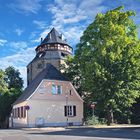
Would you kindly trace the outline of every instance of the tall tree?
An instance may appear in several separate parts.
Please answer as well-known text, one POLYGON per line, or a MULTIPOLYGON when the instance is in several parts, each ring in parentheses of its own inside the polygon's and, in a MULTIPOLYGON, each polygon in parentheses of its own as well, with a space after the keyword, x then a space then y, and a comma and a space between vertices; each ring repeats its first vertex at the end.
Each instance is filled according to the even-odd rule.
POLYGON ((8 87, 5 80, 5 75, 4 71, 0 69, 0 95, 1 95, 8 91, 8 87))
MULTIPOLYGON (((78 66, 82 80, 81 85, 84 91, 88 93, 88 100, 93 101, 97 101, 97 106, 101 112, 105 112, 107 119, 109 125, 114 122, 114 117, 115 117, 121 114, 126 115, 130 114, 130 108, 135 101, 140 95, 140 42, 138 38, 137 29, 136 25, 130 17, 135 15, 135 12, 131 11, 122 11, 123 7, 122 6, 109 11, 104 14, 98 14, 95 19, 87 28, 84 32, 77 47, 74 59, 74 63, 78 66)), ((76 76, 80 74, 77 73, 76 76)))
POLYGON ((3 70, 0 70, 0 129, 3 125, 3 124, 5 117, 5 113, 6 115, 5 111, 6 113, 5 108, 5 103, 7 103, 7 99, 6 101, 4 97, 6 97, 7 96, 9 91, 8 88, 8 87, 5 81, 5 74, 3 70))
POLYGON ((8 83, 8 88, 12 90, 13 89, 17 91, 19 94, 22 90, 23 86, 23 81, 21 77, 20 76, 20 72, 13 67, 11 66, 9 66, 9 67, 5 69, 6 79, 7 85, 8 83))
POLYGON ((23 85, 23 81, 21 77, 20 79, 20 74, 18 70, 17 70, 13 67, 8 67, 5 71, 5 72, 2 70, 0 70, 0 128, 7 128, 8 126, 8 120, 11 110, 12 106, 11 106, 14 101, 18 98, 22 90, 23 85))

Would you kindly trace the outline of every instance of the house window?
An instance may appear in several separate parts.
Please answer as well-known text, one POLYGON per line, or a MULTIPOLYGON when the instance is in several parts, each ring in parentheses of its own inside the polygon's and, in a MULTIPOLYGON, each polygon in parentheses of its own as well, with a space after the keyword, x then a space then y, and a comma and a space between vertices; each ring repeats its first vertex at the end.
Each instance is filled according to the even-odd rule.
POLYGON ((64 106, 64 112, 65 116, 73 117, 76 116, 76 106, 75 105, 73 106, 69 105, 71 106, 67 105, 69 106, 64 106))
POLYGON ((23 107, 20 107, 13 109, 13 118, 25 118, 26 116, 26 108, 22 106, 23 107))
POLYGON ((72 92, 71 89, 69 95, 72 95, 72 92))
POLYGON ((52 94, 57 94, 56 85, 52 85, 52 94))
POLYGON ((57 94, 62 94, 62 89, 60 85, 58 85, 57 88, 57 94))
POLYGON ((62 86, 58 85, 52 85, 52 94, 62 94, 62 86))

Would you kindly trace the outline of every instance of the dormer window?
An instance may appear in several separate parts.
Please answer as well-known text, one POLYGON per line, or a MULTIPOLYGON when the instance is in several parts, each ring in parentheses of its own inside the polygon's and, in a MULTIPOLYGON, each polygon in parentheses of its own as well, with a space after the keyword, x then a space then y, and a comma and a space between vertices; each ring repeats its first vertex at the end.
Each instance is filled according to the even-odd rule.
POLYGON ((40 58, 44 55, 43 54, 44 53, 39 54, 39 58, 40 58))

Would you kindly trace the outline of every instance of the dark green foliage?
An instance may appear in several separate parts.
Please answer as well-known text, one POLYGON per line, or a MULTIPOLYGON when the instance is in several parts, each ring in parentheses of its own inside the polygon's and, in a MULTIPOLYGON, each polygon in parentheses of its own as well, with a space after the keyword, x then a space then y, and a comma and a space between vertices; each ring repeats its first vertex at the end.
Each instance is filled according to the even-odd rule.
POLYGON ((8 84, 8 88, 11 89, 13 88, 19 90, 20 93, 21 91, 21 90, 23 87, 23 81, 21 77, 20 76, 20 72, 13 67, 9 66, 9 67, 5 69, 6 79, 6 83, 8 84))
POLYGON ((16 71, 14 67, 8 67, 5 71, 5 72, 2 70, 0 70, 0 128, 7 128, 8 126, 8 122, 9 116, 11 112, 12 107, 12 103, 14 103, 14 101, 18 98, 22 91, 23 85, 23 81, 21 77, 20 79, 20 74, 17 69, 16 71))

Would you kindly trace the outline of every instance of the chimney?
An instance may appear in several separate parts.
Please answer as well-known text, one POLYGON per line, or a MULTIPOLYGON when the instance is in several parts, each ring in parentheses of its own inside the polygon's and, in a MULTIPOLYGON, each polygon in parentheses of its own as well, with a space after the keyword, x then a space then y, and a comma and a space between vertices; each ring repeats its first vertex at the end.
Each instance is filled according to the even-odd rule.
POLYGON ((49 33, 49 39, 51 39, 51 33, 49 33))
POLYGON ((41 44, 43 40, 43 39, 41 36, 41 44))

